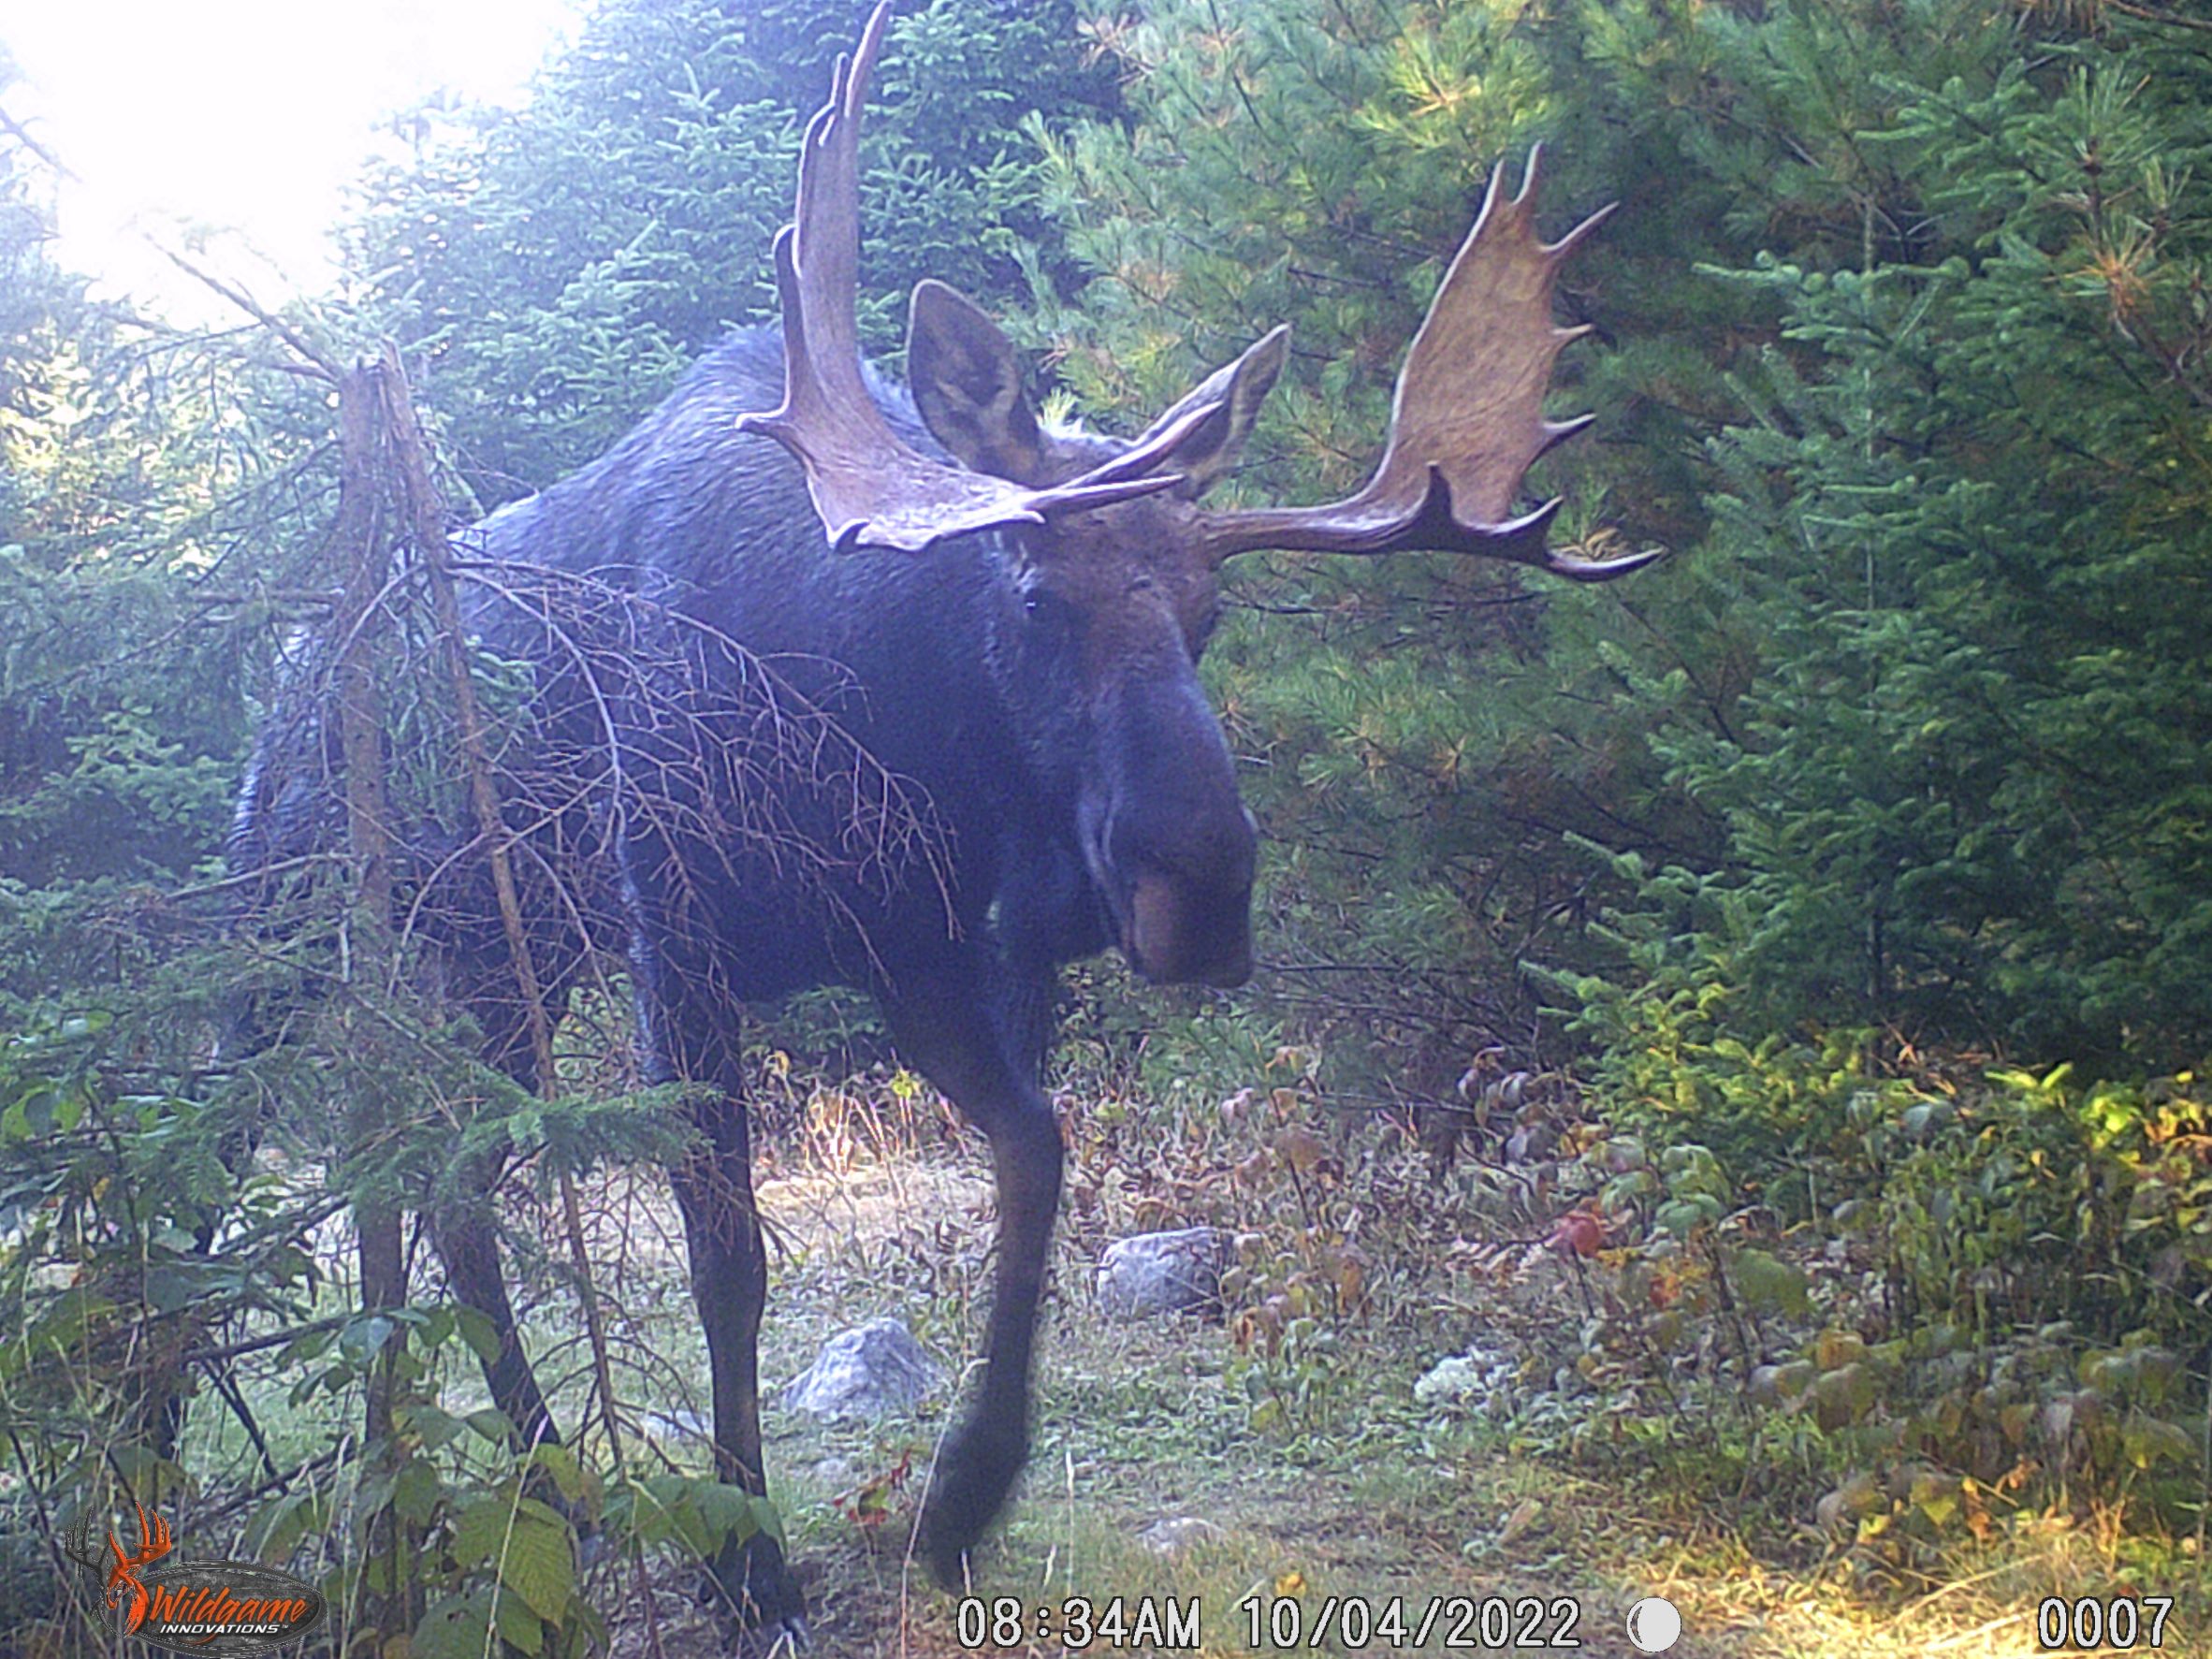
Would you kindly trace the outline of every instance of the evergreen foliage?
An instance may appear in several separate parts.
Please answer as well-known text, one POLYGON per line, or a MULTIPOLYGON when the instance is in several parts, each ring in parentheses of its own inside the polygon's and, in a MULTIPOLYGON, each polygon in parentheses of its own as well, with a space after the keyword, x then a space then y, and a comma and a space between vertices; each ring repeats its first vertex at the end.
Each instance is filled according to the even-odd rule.
MULTIPOLYGON (((2028 36, 1960 9, 1920 20, 1943 49, 1875 75, 1852 150, 1865 158, 1859 241, 1767 255, 1734 280, 1781 318, 1781 338, 1739 382, 1752 414, 1715 440, 1715 523, 1703 566, 1730 589, 1729 616, 1757 657, 1723 721, 1685 706, 1652 739, 1668 781, 1722 821, 1727 856, 1706 867, 1740 894, 1747 931, 1730 963, 1748 1031, 1841 1022, 2108 1063, 2184 1066, 2202 1051, 2210 1013, 2201 972, 2212 881, 2205 796, 2205 137, 2179 115, 2207 92, 2203 52, 2155 29, 2053 43, 2030 60, 2028 36)), ((1764 65, 1797 66, 1792 109, 1814 108, 1839 57, 1783 30, 1764 65)))
MULTIPOLYGON (((14 146, 0 155, 0 899, 7 924, 57 928, 54 945, 83 922, 66 908, 134 882, 178 882, 217 852, 248 718, 240 700, 240 668, 276 616, 262 589, 279 561, 269 532, 317 483, 313 400, 227 346, 145 322, 122 305, 88 299, 84 283, 51 262, 45 164, 14 146)), ((82 981, 28 948, 0 949, 0 994, 51 992, 82 981)))
MULTIPOLYGON (((526 108, 419 110, 414 155, 375 172, 347 238, 365 308, 430 366, 416 379, 443 416, 455 460, 487 507, 541 488, 605 447, 667 390, 680 370, 735 326, 767 322, 776 313, 768 244, 787 216, 799 126, 820 104, 835 55, 849 49, 868 8, 859 0, 624 0, 594 10, 577 41, 543 70, 526 108)), ((1017 253, 1058 264, 1036 205, 1040 162, 1015 127, 1032 109, 1105 109, 1113 88, 1081 60, 1070 0, 1036 7, 941 0, 895 19, 864 166, 863 331, 872 350, 894 347, 904 324, 904 293, 928 274, 991 300, 1015 291, 1017 253)))

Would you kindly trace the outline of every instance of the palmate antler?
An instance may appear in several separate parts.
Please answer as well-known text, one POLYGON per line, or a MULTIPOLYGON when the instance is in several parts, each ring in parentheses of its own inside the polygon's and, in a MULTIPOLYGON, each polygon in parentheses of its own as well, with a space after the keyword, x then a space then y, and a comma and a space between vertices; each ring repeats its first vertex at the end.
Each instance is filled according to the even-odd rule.
POLYGON ((951 535, 1009 523, 1041 522, 1047 514, 1086 510, 1172 488, 1175 475, 1142 476, 1207 410, 1134 452, 1066 484, 1033 489, 987 473, 939 462, 910 448, 893 432, 861 379, 855 314, 858 253, 858 143, 865 94, 887 20, 889 0, 872 12, 851 61, 839 56, 830 100, 810 121, 803 139, 795 220, 773 244, 785 347, 786 391, 783 404, 771 414, 741 415, 737 429, 778 440, 803 462, 817 511, 834 546, 866 545, 915 551, 951 535))
MULTIPOLYGON (((1611 210, 1601 210, 1554 245, 1542 242, 1534 225, 1539 151, 1532 151, 1518 195, 1503 199, 1501 168, 1409 351, 1399 378, 1386 455, 1359 494, 1324 506, 1201 513, 1199 555, 1215 562, 1260 547, 1367 555, 1424 548, 1509 560, 1584 581, 1610 580, 1652 561, 1651 551, 1606 560, 1568 560, 1545 550, 1544 532, 1560 503, 1555 500, 1519 518, 1509 515, 1527 468, 1546 451, 1595 418, 1549 423, 1540 407, 1558 351, 1588 330, 1555 327, 1550 311, 1557 268, 1611 210)), ((1233 378, 1219 373, 1128 452, 1068 483, 1037 488, 922 456, 895 435, 862 382, 854 312, 858 259, 858 141, 865 92, 884 31, 890 0, 873 11, 852 60, 839 59, 830 101, 811 119, 803 140, 795 221, 777 237, 774 249, 784 339, 786 397, 776 412, 739 416, 738 429, 775 438, 803 462, 817 512, 833 546, 921 550, 946 535, 1106 506, 1185 482, 1162 465, 1232 395, 1233 378)))
POLYGON ((1542 401, 1558 352, 1590 330, 1554 327, 1551 309, 1556 270, 1613 209, 1600 209, 1556 243, 1544 244, 1535 227, 1540 145, 1531 152, 1519 193, 1503 198, 1504 166, 1493 171, 1478 217, 1447 273, 1400 371, 1385 457, 1368 484, 1353 497, 1321 506, 1207 513, 1201 532, 1215 561, 1260 548, 1373 555, 1417 549, 1452 551, 1526 563, 1584 582, 1609 580, 1653 561, 1655 551, 1596 561, 1564 559, 1545 549, 1543 533, 1561 504, 1557 497, 1523 517, 1508 517, 1528 467, 1553 445, 1592 425, 1594 415, 1557 424, 1543 418, 1542 401))

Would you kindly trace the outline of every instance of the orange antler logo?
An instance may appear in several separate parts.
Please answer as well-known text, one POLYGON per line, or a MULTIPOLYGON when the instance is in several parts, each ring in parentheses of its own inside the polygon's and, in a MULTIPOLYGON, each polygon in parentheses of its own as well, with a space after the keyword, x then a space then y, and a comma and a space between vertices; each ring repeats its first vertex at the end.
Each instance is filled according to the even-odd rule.
POLYGON ((319 1590, 293 1575, 244 1561, 188 1561, 172 1555, 175 1535, 167 1522, 133 1497, 138 1521, 138 1548, 127 1551, 114 1528, 108 1531, 109 1555, 102 1558, 92 1542, 95 1521, 87 1514, 60 1539, 63 1553, 85 1573, 85 1590, 118 1616, 119 1633, 196 1658, 249 1659, 263 1651, 293 1643, 320 1623, 327 1608, 319 1590))
POLYGON ((137 1569, 170 1552, 174 1537, 167 1523, 157 1513, 150 1518, 142 1504, 133 1503, 138 1514, 140 1546, 136 1554, 126 1554, 111 1529, 108 1537, 116 1561, 107 1579, 108 1606, 112 1609, 119 1608, 126 1586, 131 1599, 124 1634, 136 1633, 144 1620, 150 1604, 150 1594, 138 1578, 137 1569))

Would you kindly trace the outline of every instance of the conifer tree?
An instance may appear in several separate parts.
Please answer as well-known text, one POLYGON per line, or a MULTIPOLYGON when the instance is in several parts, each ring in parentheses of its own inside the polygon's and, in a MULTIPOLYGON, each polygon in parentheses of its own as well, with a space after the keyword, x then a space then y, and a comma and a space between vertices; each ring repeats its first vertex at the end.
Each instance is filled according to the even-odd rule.
POLYGON ((1869 258, 1829 269, 1772 258, 1745 280, 1782 300, 1785 327, 1754 419, 1726 434, 1714 551, 1739 570, 1763 663, 1731 732, 1683 730, 1662 745, 1677 779, 1722 816, 1756 917, 1740 967, 1763 1018, 1889 1021, 1914 1033, 2006 1042, 2041 1056, 2187 1064, 2212 1026, 2202 972, 2212 882, 2202 761, 2212 720, 2204 691, 2207 491, 2205 258, 2212 243, 2211 147, 2193 115, 2212 87, 2203 52, 2153 25, 2047 42, 2037 64, 2024 36, 1961 74, 1935 63, 1892 83, 1889 120, 1858 141, 1900 185, 1883 215, 1919 226, 1909 248, 1868 237, 1869 258))

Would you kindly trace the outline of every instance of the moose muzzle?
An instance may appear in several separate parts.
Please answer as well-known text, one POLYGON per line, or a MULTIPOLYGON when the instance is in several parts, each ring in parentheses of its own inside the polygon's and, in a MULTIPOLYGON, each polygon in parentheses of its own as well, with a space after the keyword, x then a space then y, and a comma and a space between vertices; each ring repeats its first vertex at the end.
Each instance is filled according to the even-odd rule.
POLYGON ((1133 881, 1122 942, 1125 953, 1144 977, 1164 983, 1201 983, 1223 987, 1241 985, 1251 976, 1250 879, 1231 894, 1192 892, 1167 874, 1147 870, 1133 881))
POLYGON ((1123 953, 1143 977, 1161 983, 1242 984, 1252 970, 1250 907, 1257 847, 1256 823, 1238 795, 1230 756, 1217 721, 1187 668, 1183 675, 1128 689, 1121 701, 1109 740, 1103 789, 1085 802, 1082 828, 1085 857, 1113 913, 1123 953))

